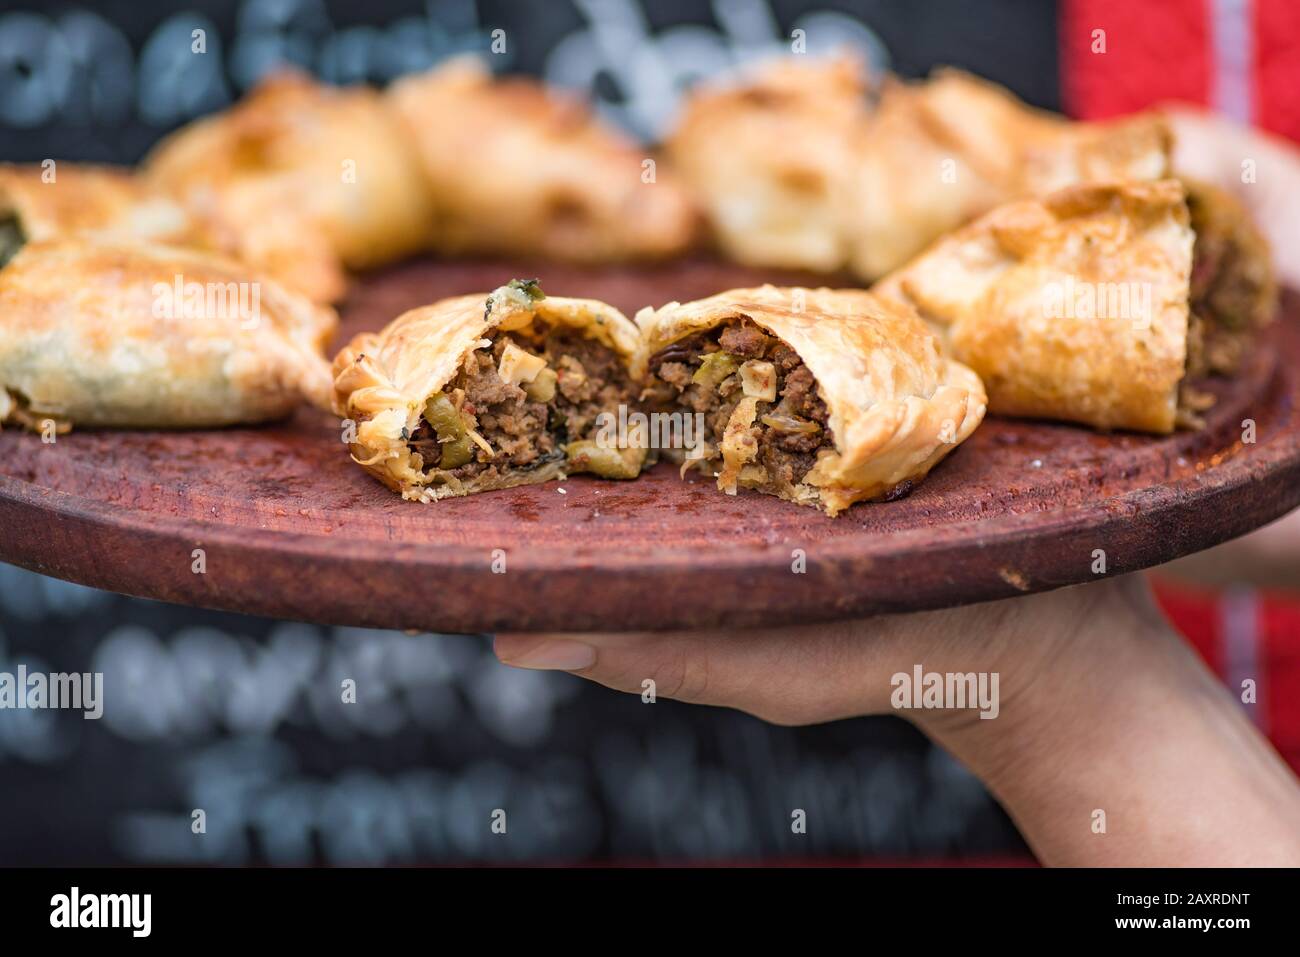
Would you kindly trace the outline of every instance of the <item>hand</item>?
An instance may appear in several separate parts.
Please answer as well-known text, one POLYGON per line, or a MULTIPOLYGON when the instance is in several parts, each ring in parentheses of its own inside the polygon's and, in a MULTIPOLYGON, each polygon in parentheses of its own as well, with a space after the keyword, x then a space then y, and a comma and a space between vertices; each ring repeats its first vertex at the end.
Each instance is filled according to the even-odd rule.
POLYGON ((893 676, 923 672, 998 674, 997 717, 984 720, 976 709, 897 710, 968 765, 1002 801, 1041 860, 1052 865, 1226 865, 1300 864, 1300 786, 1233 699, 1158 614, 1141 579, 1133 577, 994 603, 850 623, 730 632, 497 636, 496 653, 507 665, 568 670, 616 689, 641 695, 645 679, 654 680, 656 696, 739 709, 780 724, 803 724, 892 711, 893 676))
MULTIPOLYGON (((1051 626, 1044 616, 1083 597, 1075 592, 1055 596, 1039 596, 956 609, 843 623, 735 631, 602 634, 498 635, 494 649, 502 662, 519 667, 570 671, 618 690, 640 695, 651 680, 656 696, 739 709, 780 725, 801 725, 890 711, 891 677, 900 672, 911 674, 915 663, 930 671, 982 671, 1031 666, 1033 659, 1049 656, 1048 643, 1069 639, 1069 632, 1051 626), (1033 644, 1027 640, 1030 633, 1040 636, 1033 644)), ((1005 674, 999 679, 1002 690, 1010 687, 1005 674)))

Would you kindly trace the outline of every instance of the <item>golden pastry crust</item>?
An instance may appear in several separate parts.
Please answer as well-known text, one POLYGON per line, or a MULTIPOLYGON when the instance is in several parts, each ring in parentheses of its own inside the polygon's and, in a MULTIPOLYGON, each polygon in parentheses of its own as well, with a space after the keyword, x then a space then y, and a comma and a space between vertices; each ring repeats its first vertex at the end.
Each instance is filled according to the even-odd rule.
POLYGON ((698 88, 687 98, 682 116, 667 145, 670 158, 700 206, 707 212, 716 240, 729 257, 744 264, 832 272, 846 264, 849 249, 841 226, 856 143, 854 133, 867 117, 867 77, 860 62, 849 56, 825 59, 797 58, 774 61, 723 83, 698 88))
POLYGON ((1194 240, 1181 182, 1164 181, 1077 185, 1042 199, 1008 203, 936 243, 925 253, 872 288, 874 293, 911 305, 943 336, 948 353, 976 370, 988 389, 990 410, 996 413, 1073 421, 1098 427, 1166 433, 1174 430, 1187 357, 1188 293, 1194 240))
POLYGON ((193 228, 185 209, 125 169, 58 162, 49 171, 38 165, 0 164, 0 218, 16 218, 26 241, 43 241, 80 235, 162 242, 185 243, 193 239, 193 228))
POLYGON ((573 329, 613 350, 620 357, 634 382, 644 374, 644 357, 637 327, 617 309, 596 300, 548 297, 537 301, 510 287, 502 287, 489 294, 479 293, 444 300, 403 313, 380 332, 358 334, 334 359, 333 409, 338 416, 355 423, 355 440, 350 447, 354 461, 406 499, 424 501, 564 477, 564 461, 554 462, 491 484, 472 481, 453 486, 431 486, 407 442, 420 423, 426 401, 450 383, 473 352, 490 345, 490 333, 523 330, 539 320, 558 328, 573 329))
POLYGON ((386 93, 391 106, 415 143, 424 171, 439 204, 434 246, 446 253, 535 254, 566 260, 594 262, 663 258, 681 253, 691 245, 697 226, 696 213, 673 175, 660 164, 651 183, 643 180, 648 153, 599 121, 584 104, 524 78, 496 80, 475 58, 459 58, 434 70, 398 81, 386 93))
POLYGON ((61 431, 70 426, 194 428, 264 421, 284 416, 304 398, 328 407, 329 367, 321 351, 336 322, 335 314, 250 273, 238 263, 210 254, 170 246, 86 240, 28 243, 0 273, 0 418, 40 429, 42 420, 52 419, 61 431), (189 312, 182 301, 188 294, 193 305, 189 312), (173 296, 180 282, 182 302, 173 296))
POLYGON ((1167 120, 1159 113, 1147 112, 1103 122, 1071 122, 1039 142, 1031 139, 1021 150, 1016 178, 1012 186, 1022 198, 1043 195, 1075 184, 1115 182, 1130 180, 1153 181, 1170 176, 1173 136, 1167 120))
POLYGON ((272 75, 229 110, 186 126, 163 141, 148 158, 145 169, 151 181, 181 199, 205 225, 214 246, 235 255, 318 302, 340 299, 346 288, 345 268, 365 268, 394 260, 427 246, 433 215, 432 200, 409 141, 387 111, 379 93, 367 88, 331 88, 293 71, 272 75))
MULTIPOLYGON (((801 484, 778 493, 788 500, 820 507, 832 516, 858 501, 884 496, 908 482, 919 480, 978 426, 985 412, 985 390, 972 370, 940 355, 938 342, 910 307, 876 298, 866 291, 765 287, 731 290, 703 300, 643 311, 636 317, 645 337, 648 357, 673 343, 736 318, 747 318, 794 350, 814 376, 829 413, 828 424, 834 436, 834 452, 823 451, 801 484)), ((701 463, 706 471, 716 470, 716 459, 701 463)))
POLYGON ((1059 116, 1030 108, 1002 87, 947 68, 919 84, 888 83, 875 112, 860 132, 852 188, 855 200, 846 206, 853 268, 862 278, 875 279, 904 263, 938 237, 1005 201, 1038 195, 1080 182, 1160 178, 1168 175, 1172 139, 1165 121, 1156 114, 1143 114, 1108 123, 1076 123, 1059 116))

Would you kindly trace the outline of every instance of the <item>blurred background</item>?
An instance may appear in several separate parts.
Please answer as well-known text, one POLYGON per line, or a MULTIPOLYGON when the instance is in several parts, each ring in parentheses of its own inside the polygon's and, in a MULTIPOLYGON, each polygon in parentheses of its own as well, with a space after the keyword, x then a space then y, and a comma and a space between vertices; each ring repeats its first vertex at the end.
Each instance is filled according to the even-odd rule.
MULTIPOLYGON (((0 670, 103 672, 111 707, 99 722, 55 711, 0 711, 0 864, 603 862, 1022 862, 1030 859, 1014 828, 976 780, 899 719, 864 719, 805 729, 774 728, 742 715, 660 701, 654 708, 564 674, 513 671, 496 663, 485 636, 415 635, 269 621, 109 595, 0 564, 0 670), (498 841, 483 825, 482 807, 511 807, 511 841, 498 841), (359 704, 342 707, 336 689, 345 675, 371 691, 359 704), (195 807, 207 812, 207 836, 197 841, 188 827, 195 807), (800 837, 788 825, 797 807, 815 823, 800 837)), ((956 64, 1004 84, 1035 105, 1085 116, 1110 115, 1171 97, 1193 100, 1291 137, 1300 132, 1300 14, 1292 0, 1150 0, 841 2, 834 0, 445 0, 280 0, 0 4, 0 160, 134 162, 169 129, 230 103, 275 64, 290 60, 333 82, 384 82, 458 52, 487 49, 493 30, 505 30, 506 54, 490 59, 498 70, 529 72, 592 96, 609 119, 650 140, 671 121, 676 97, 694 80, 745 59, 787 49, 792 29, 805 29, 811 54, 849 44, 878 69, 919 77, 938 64, 956 64), (1104 61, 1080 55, 1094 22, 1107 25, 1113 57, 1104 61), (208 57, 188 55, 195 30, 203 31, 208 57)), ((1294 515, 1269 531, 1161 571, 1161 599, 1178 625, 1227 681, 1250 675, 1260 682, 1259 721, 1294 767, 1300 762, 1300 614, 1300 532, 1294 515)))

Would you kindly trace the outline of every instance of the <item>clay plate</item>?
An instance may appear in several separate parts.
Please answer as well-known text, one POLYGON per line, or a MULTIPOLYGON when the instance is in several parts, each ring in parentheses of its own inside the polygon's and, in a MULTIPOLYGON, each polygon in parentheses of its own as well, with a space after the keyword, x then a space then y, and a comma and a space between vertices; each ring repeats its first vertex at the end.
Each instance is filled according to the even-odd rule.
MULTIPOLYGON (((1251 357, 1241 378, 1216 385, 1218 401, 1204 430, 1162 439, 992 418, 910 495, 892 502, 857 506, 837 519, 754 493, 722 496, 703 478, 682 479, 664 465, 632 484, 582 478, 425 505, 404 502, 351 464, 333 419, 312 409, 273 427, 186 433, 73 432, 50 445, 13 430, 0 434, 0 559, 50 575, 129 594, 188 604, 328 623, 451 631, 518 629, 631 629, 812 621, 960 604, 1094 580, 1103 551, 1106 576, 1136 570, 1197 551, 1260 526, 1300 504, 1300 330, 1300 299, 1287 298, 1283 318, 1251 357), (1245 419, 1254 420, 1257 442, 1242 444, 1245 419), (194 573, 194 550, 202 548, 207 571, 194 573)), ((343 336, 382 325, 403 309, 447 295, 486 290, 514 276, 540 276, 548 292, 605 299, 631 314, 641 307, 781 277, 701 261, 647 269, 580 270, 530 264, 414 262, 365 279, 345 307, 343 336)))

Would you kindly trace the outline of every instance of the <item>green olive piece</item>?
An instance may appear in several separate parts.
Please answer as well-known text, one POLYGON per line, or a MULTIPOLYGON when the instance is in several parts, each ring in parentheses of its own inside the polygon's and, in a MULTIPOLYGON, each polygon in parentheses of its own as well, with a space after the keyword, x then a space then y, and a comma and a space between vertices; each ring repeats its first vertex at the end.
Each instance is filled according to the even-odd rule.
POLYGON ((525 392, 530 400, 543 403, 551 401, 555 396, 557 377, 555 370, 549 367, 545 367, 538 372, 534 379, 523 386, 525 392))
POLYGON ((625 448, 605 447, 592 440, 580 440, 568 444, 565 449, 570 472, 590 472, 600 477, 612 479, 633 479, 638 476, 647 456, 647 448, 632 446, 625 448))
POLYGON ((447 442, 460 437, 467 432, 463 419, 449 397, 440 391, 430 396, 425 402, 424 417, 436 432, 440 442, 447 442))
POLYGON ((739 357, 729 353, 718 351, 704 355, 701 365, 692 376, 692 382, 710 388, 715 388, 724 380, 738 370, 741 363, 739 357))
POLYGON ((448 443, 441 445, 441 457, 438 467, 442 469, 452 469, 468 463, 472 460, 475 447, 473 440, 466 434, 460 438, 448 443))
POLYGON ((436 433, 441 444, 440 469, 451 469, 467 463, 473 458, 474 443, 470 437, 460 413, 444 393, 439 392, 427 398, 423 416, 436 433))

